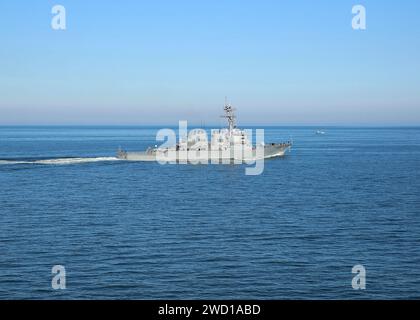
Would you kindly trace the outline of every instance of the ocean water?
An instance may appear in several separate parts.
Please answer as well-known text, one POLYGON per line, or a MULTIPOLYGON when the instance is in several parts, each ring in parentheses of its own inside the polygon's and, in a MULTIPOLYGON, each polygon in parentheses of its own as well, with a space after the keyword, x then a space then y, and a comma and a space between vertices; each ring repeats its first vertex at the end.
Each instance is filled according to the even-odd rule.
POLYGON ((0 299, 387 299, 420 299, 420 128, 325 128, 326 135, 315 135, 316 127, 265 128, 266 142, 278 142, 292 137, 295 145, 285 158, 266 160, 263 175, 246 177, 244 165, 161 165, 154 163, 117 161, 114 157, 118 145, 130 150, 140 150, 154 144, 157 127, 0 127, 0 299), (66 269, 66 290, 54 290, 51 286, 53 265, 63 265, 66 269), (362 264, 366 270, 366 290, 352 289, 352 266, 362 264))

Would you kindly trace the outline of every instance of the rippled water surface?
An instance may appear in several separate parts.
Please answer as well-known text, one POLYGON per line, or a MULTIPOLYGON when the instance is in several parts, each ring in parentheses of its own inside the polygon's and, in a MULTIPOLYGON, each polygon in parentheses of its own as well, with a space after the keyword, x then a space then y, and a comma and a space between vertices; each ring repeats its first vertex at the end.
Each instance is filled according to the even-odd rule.
POLYGON ((420 298, 420 128, 325 128, 326 135, 315 135, 316 128, 265 128, 266 142, 278 142, 293 137, 293 151, 282 159, 267 160, 262 176, 246 176, 244 165, 162 165, 151 163, 117 161, 113 156, 120 145, 129 150, 141 150, 155 143, 157 128, 115 127, 0 127, 0 299, 70 299, 117 298, 140 299, 175 298, 181 299, 212 298, 301 299, 420 298), (51 289, 51 267, 58 264, 66 266, 67 290, 51 289), (352 266, 362 264, 367 270, 366 291, 352 290, 352 266))

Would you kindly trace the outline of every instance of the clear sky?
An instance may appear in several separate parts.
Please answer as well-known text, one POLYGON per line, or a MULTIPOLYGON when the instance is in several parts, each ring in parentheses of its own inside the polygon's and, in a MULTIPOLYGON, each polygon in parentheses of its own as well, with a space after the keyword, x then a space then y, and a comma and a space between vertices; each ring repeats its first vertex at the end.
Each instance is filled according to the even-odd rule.
POLYGON ((0 5, 0 124, 177 124, 178 119, 218 124, 225 96, 238 108, 239 123, 283 125, 301 124, 348 125, 420 125, 420 0, 393 1, 389 0, 271 0, 150 0, 90 1, 74 0, 1 0, 0 5), (51 29, 51 7, 56 4, 64 5, 67 11, 67 30, 59 31, 51 29), (356 31, 351 28, 352 5, 363 4, 367 11, 367 31, 356 31))

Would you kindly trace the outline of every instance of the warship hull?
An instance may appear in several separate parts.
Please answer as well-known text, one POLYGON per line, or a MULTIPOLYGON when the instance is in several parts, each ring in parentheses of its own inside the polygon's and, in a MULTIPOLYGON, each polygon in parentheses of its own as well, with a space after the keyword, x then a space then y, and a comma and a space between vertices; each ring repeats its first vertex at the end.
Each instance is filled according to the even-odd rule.
POLYGON ((165 150, 154 149, 141 152, 128 152, 122 151, 118 152, 117 157, 118 159, 130 161, 140 161, 151 162, 155 161, 180 162, 186 162, 190 163, 199 162, 227 163, 236 162, 244 162, 284 156, 291 147, 291 144, 273 144, 266 146, 264 146, 263 151, 254 149, 247 154, 246 152, 237 152, 236 155, 234 151, 208 151, 200 150, 202 151, 191 150, 187 151, 165 150))

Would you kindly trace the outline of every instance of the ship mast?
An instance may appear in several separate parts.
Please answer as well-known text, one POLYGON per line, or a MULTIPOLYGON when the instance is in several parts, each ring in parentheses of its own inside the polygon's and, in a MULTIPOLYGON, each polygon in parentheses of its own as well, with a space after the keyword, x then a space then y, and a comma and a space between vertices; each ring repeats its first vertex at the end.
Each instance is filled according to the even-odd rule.
POLYGON ((234 128, 236 128, 236 117, 234 113, 235 110, 232 106, 232 105, 227 102, 227 98, 225 98, 225 105, 224 107, 225 115, 223 116, 222 117, 227 119, 229 124, 229 131, 231 135, 232 133, 234 128))

